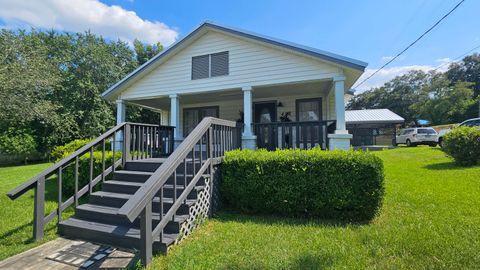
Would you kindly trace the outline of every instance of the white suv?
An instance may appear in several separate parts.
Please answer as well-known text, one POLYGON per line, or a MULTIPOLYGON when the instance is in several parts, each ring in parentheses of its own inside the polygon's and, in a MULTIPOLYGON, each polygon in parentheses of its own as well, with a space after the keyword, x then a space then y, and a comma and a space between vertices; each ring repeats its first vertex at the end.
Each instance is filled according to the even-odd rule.
POLYGON ((433 147, 437 145, 438 139, 438 135, 436 131, 432 128, 428 127, 424 127, 420 128, 408 128, 401 130, 399 135, 396 138, 396 144, 405 144, 409 147, 418 145, 422 144, 429 145, 433 147))

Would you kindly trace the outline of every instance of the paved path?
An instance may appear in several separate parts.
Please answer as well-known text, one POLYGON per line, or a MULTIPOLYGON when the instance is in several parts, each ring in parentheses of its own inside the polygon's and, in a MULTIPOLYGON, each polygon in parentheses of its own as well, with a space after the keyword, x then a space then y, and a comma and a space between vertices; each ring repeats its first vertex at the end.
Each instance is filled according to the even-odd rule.
POLYGON ((133 262, 134 254, 129 252, 109 249, 99 245, 83 241, 72 240, 63 238, 59 238, 51 241, 22 253, 16 255, 0 262, 0 269, 45 270, 62 270, 85 269, 89 270, 98 269, 123 269, 133 262), (87 268, 80 268, 79 266, 90 260, 96 262, 87 268), (95 257, 102 258, 98 260, 92 259, 95 257))

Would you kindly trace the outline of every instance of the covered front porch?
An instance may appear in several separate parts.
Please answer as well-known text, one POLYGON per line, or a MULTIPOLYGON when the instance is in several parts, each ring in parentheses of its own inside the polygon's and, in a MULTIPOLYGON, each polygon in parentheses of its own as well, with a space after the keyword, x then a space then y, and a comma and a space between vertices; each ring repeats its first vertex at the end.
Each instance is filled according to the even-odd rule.
POLYGON ((216 91, 185 93, 171 93, 167 95, 136 99, 117 99, 117 122, 125 122, 125 105, 130 104, 158 111, 161 115, 161 125, 175 126, 174 133, 175 144, 178 145, 195 127, 205 117, 210 116, 232 121, 236 121, 241 130, 241 143, 243 148, 265 148, 271 150, 279 148, 299 148, 306 149, 314 147, 320 147, 324 149, 349 149, 351 136, 346 130, 345 123, 344 87, 345 81, 345 76, 336 76, 328 79, 281 84, 262 85, 256 86, 247 84, 243 87, 235 89, 225 89, 216 91))

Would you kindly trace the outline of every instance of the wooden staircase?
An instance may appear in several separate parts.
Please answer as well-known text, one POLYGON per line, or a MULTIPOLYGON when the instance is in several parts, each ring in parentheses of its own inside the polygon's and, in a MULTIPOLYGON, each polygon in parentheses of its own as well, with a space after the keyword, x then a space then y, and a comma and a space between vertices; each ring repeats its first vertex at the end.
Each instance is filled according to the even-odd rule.
MULTIPOLYGON (((157 169, 167 159, 161 158, 146 159, 126 162, 124 170, 114 171, 112 180, 104 181, 101 186, 102 190, 90 194, 88 203, 76 206, 75 215, 59 224, 59 233, 70 238, 77 238, 124 248, 140 249, 140 217, 132 222, 124 217, 117 215, 118 211, 157 169)), ((178 208, 173 218, 169 221, 164 230, 162 239, 158 238, 153 241, 153 250, 166 252, 168 247, 181 237, 180 232, 181 226, 190 216, 190 207, 194 206, 201 192, 205 189, 205 179, 210 176, 205 175, 196 185, 187 198, 178 208)), ((176 192, 174 192, 174 177, 169 178, 163 189, 163 212, 169 211, 173 204, 175 194, 180 195, 185 187, 193 177, 193 161, 190 157, 187 161, 187 183, 184 182, 184 174, 185 169, 181 167, 177 169, 176 192)), ((156 196, 153 200, 152 209, 152 227, 156 227, 160 221, 160 197, 156 196)), ((196 167, 201 167, 197 158, 196 167)))
POLYGON ((141 260, 144 266, 150 263, 153 251, 167 251, 168 247, 191 232, 201 219, 206 218, 211 209, 213 185, 216 165, 221 163, 225 152, 239 147, 240 130, 235 122, 208 117, 202 120, 177 148, 173 152, 173 127, 133 123, 121 123, 53 165, 31 179, 10 191, 7 195, 13 200, 21 196, 31 189, 35 191, 33 231, 33 239, 38 240, 43 238, 45 225, 57 217, 59 233, 67 237, 125 248, 139 250, 141 260), (45 182, 56 179, 58 194, 58 204, 55 210, 45 216, 45 182), (64 184, 63 173, 66 168, 73 169, 75 193, 68 198, 64 198, 63 189, 64 184), (101 172, 94 176, 95 166, 95 151, 101 151, 101 172), (70 206, 75 206, 75 216, 62 221, 62 212, 70 206), (88 170, 79 170, 80 158, 87 156, 89 160, 88 170), (108 165, 105 158, 107 145, 111 145, 113 161, 108 165), (88 185, 80 186, 79 177, 89 177, 88 185), (80 204, 80 199, 88 194, 88 203, 80 204), (88 171, 89 175, 81 175, 81 171, 88 171))

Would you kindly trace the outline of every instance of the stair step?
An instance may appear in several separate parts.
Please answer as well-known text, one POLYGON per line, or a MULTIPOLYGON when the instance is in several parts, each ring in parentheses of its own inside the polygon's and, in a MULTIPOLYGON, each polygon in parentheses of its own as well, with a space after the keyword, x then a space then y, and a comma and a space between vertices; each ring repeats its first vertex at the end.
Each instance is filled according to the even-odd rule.
MULTIPOLYGON (((154 172, 160 167, 163 162, 165 162, 166 158, 152 158, 154 159, 134 160, 126 162, 125 166, 125 170, 131 171, 154 172)), ((193 159, 189 157, 187 159, 187 173, 193 173, 193 167, 192 165, 193 159)), ((201 167, 200 159, 197 152, 195 160, 195 166, 197 170, 201 167)), ((180 163, 177 169, 177 173, 181 173, 185 171, 185 167, 183 163, 180 163)))
MULTIPOLYGON (((76 239, 80 239, 114 246, 129 249, 135 248, 140 249, 140 230, 136 228, 132 228, 127 226, 107 224, 85 220, 73 217, 59 223, 59 234, 76 239)), ((159 238, 154 239, 153 246, 154 250, 166 252, 168 246, 174 243, 178 235, 177 233, 171 234, 164 233, 161 242, 159 238)))
MULTIPOLYGON (((90 204, 113 207, 122 207, 128 200, 132 195, 128 194, 109 192, 102 191, 98 191, 91 194, 89 200, 90 204)), ((181 205, 177 211, 177 214, 189 214, 189 209, 196 201, 196 199, 187 199, 185 203, 181 205)), ((166 212, 173 204, 173 198, 163 198, 163 205, 166 212)), ((160 202, 160 197, 154 197, 152 205, 153 209, 159 209, 160 202)))
POLYGON ((122 181, 122 180, 126 181, 139 182, 144 182, 149 179, 149 177, 154 173, 150 172, 139 171, 123 170, 118 170, 114 172, 113 177, 114 180, 122 181))
MULTIPOLYGON (((143 184, 143 183, 127 181, 110 180, 106 181, 102 184, 102 190, 109 192, 129 194, 134 194, 143 184)), ((171 184, 165 184, 163 192, 164 192, 163 197, 174 197, 174 186, 171 184)), ((189 199, 195 199, 198 191, 199 191, 205 186, 201 185, 202 186, 196 186, 194 190, 189 194, 189 199)), ((176 188, 177 197, 180 196, 184 189, 184 185, 177 185, 176 188)))
POLYGON ((154 159, 138 160, 134 160, 126 162, 125 166, 125 170, 138 171, 154 172, 166 159, 167 158, 152 158, 154 159))
MULTIPOLYGON (((119 170, 114 173, 113 178, 112 180, 119 181, 135 182, 142 183, 146 182, 153 173, 149 172, 119 170)), ((184 185, 185 183, 184 174, 182 173, 177 173, 176 175, 176 179, 177 185, 184 185)), ((168 178, 167 183, 168 184, 173 184, 175 176, 173 175, 168 178)), ((194 175, 192 174, 188 174, 186 175, 187 179, 187 184, 193 179, 194 175)), ((204 175, 204 177, 208 177, 210 175, 204 175)))
MULTIPOLYGON (((140 228, 140 218, 136 219, 134 222, 130 222, 127 218, 117 215, 119 207, 112 207, 99 205, 89 204, 82 204, 77 207, 75 217, 80 219, 85 220, 102 223, 116 225, 121 225, 130 226, 134 228, 140 228)), ((188 213, 181 215, 175 215, 172 221, 168 223, 164 230, 165 233, 178 233, 181 225, 189 216, 188 213)), ((152 215, 152 226, 155 227, 160 221, 160 216, 158 208, 154 208, 152 215)), ((164 211, 167 212, 166 208, 164 211)))

